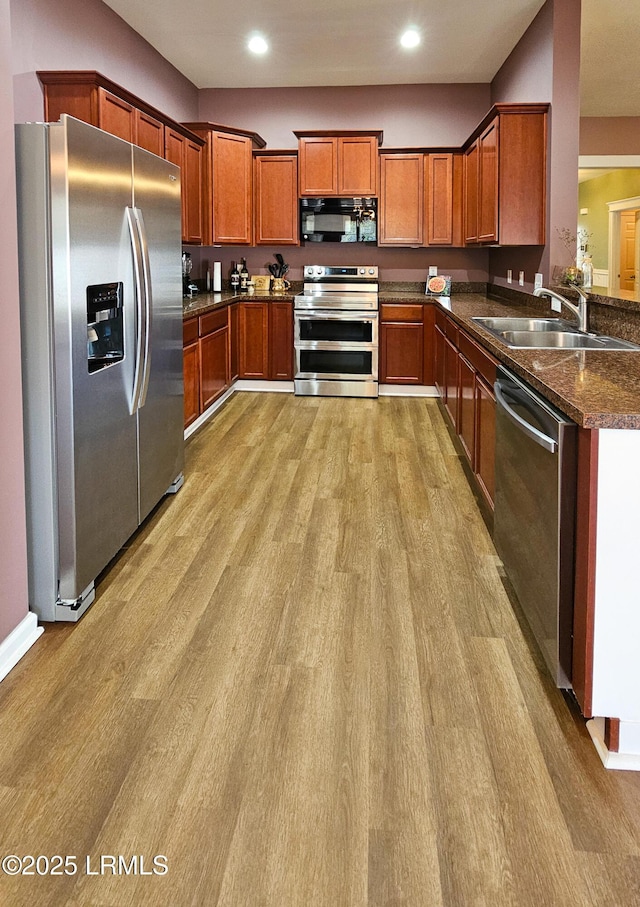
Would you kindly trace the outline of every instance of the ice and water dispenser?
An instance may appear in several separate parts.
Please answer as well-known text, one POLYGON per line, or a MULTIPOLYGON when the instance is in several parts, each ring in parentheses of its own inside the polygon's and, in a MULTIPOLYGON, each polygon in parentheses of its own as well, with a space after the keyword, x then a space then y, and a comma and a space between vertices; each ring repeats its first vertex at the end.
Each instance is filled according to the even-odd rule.
POLYGON ((86 291, 87 301, 87 346, 88 372, 95 372, 124 359, 123 293, 123 282, 115 282, 104 284, 88 286, 86 291))

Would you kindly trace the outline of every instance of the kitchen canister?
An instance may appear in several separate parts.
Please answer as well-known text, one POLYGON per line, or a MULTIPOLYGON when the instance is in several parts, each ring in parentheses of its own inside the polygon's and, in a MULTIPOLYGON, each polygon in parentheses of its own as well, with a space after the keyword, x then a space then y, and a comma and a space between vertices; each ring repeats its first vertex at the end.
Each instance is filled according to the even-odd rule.
POLYGON ((213 292, 220 293, 222 288, 221 279, 221 261, 213 261, 213 292))

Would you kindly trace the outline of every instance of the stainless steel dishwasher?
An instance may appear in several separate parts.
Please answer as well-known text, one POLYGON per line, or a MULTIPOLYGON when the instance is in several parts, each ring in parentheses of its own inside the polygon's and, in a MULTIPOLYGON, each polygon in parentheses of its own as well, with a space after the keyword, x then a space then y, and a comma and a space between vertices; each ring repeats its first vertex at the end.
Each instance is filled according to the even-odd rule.
POLYGON ((500 366, 495 384, 497 405, 496 420, 496 479, 494 525, 494 543, 530 627, 557 686, 563 688, 571 688, 572 631, 574 588, 574 535, 575 523, 577 426, 514 374, 500 366))

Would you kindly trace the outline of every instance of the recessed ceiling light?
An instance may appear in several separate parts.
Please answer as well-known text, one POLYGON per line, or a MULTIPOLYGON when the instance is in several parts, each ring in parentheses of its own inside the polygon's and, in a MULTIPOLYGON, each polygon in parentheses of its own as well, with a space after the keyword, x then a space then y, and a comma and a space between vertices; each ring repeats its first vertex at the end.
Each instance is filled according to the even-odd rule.
POLYGON ((405 48, 414 48, 420 44, 420 36, 416 29, 408 29, 401 37, 400 41, 401 45, 405 48))
POLYGON ((248 49, 253 53, 258 54, 262 54, 267 51, 269 46, 265 38, 260 35, 253 35, 248 42, 248 49))

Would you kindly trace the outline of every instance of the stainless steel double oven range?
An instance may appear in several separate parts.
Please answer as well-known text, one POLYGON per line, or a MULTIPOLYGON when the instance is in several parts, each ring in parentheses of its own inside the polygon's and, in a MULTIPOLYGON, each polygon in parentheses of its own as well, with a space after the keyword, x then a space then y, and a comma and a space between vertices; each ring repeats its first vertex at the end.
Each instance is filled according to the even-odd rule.
POLYGON ((296 395, 378 397, 378 266, 330 266, 308 265, 304 267, 303 292, 294 298, 295 331, 294 340, 296 362, 295 391, 296 395))

